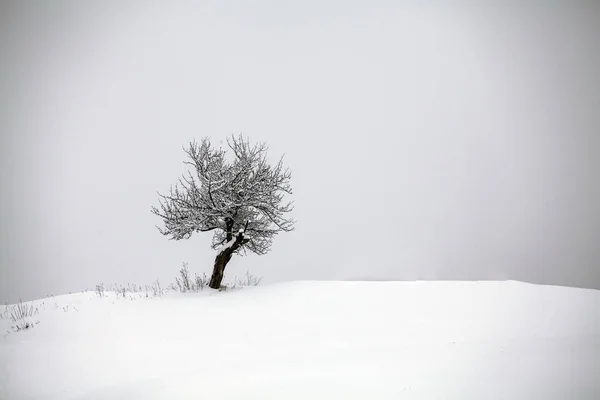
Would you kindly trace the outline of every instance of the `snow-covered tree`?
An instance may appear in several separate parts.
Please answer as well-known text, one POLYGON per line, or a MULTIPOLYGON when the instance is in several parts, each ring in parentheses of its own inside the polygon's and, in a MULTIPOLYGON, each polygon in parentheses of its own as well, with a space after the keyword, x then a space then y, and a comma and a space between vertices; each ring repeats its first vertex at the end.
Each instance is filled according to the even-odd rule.
POLYGON ((161 233, 175 240, 188 239, 195 232, 213 232, 212 248, 218 250, 209 286, 216 289, 220 288, 225 268, 233 255, 248 251, 261 255, 269 251, 275 236, 280 232, 293 230, 294 220, 287 215, 293 209, 292 203, 284 200, 285 195, 293 193, 290 184, 291 173, 283 164, 283 159, 274 165, 269 164, 266 155, 268 148, 265 143, 252 144, 241 136, 232 136, 227 139, 228 150, 213 147, 207 137, 199 143, 193 142, 184 150, 187 155, 186 165, 191 166, 191 171, 181 177, 176 185, 172 186, 168 195, 159 194, 159 207, 152 207, 152 212, 163 219, 164 228, 158 228, 161 233))

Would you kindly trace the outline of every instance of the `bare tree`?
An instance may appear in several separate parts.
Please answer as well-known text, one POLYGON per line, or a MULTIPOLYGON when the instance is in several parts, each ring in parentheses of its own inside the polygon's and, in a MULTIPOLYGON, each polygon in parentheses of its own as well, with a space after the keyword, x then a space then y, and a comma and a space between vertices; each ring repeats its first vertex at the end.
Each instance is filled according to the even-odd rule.
POLYGON ((168 195, 159 194, 159 207, 152 207, 152 212, 163 219, 164 228, 158 228, 161 233, 175 240, 188 239, 195 232, 213 232, 212 248, 219 251, 216 257, 209 287, 216 289, 220 288, 225 268, 233 255, 248 251, 261 255, 269 251, 274 237, 280 232, 293 230, 294 221, 286 216, 293 208, 291 202, 284 202, 285 195, 293 193, 289 182, 292 174, 283 165, 283 157, 273 166, 268 163, 266 155, 268 148, 265 143, 252 144, 241 136, 226 139, 229 151, 214 148, 206 137, 200 144, 193 142, 184 150, 187 155, 186 165, 193 169, 181 177, 176 185, 172 186, 168 195))

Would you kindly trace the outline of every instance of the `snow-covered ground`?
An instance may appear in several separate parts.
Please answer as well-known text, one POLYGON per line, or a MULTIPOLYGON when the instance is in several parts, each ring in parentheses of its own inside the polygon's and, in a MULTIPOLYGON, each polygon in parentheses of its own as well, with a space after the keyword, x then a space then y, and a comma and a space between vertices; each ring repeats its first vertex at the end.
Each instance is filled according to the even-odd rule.
POLYGON ((150 300, 133 294, 118 299, 114 293, 102 298, 92 292, 54 297, 32 302, 39 312, 31 320, 40 322, 27 331, 12 332, 10 319, 0 318, 0 399, 401 399, 600 399, 600 291, 505 282, 296 282, 223 292, 208 291, 198 294, 171 294, 150 300))

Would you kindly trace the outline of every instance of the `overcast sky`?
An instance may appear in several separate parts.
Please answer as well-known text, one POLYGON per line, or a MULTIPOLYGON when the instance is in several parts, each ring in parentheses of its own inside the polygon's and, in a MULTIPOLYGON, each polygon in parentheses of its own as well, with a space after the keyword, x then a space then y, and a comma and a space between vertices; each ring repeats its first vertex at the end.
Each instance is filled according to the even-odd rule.
POLYGON ((149 212, 160 191, 164 191, 185 171, 183 145, 208 135, 217 145, 232 133, 242 133, 257 141, 268 141, 272 158, 283 155, 293 173, 296 231, 278 236, 269 255, 234 258, 227 268, 225 282, 249 270, 270 282, 295 279, 511 279, 542 283, 600 288, 600 6, 566 1, 564 6, 417 6, 421 2, 375 1, 254 1, 198 2, 3 2, 0 11, 0 80, 1 182, 0 301, 12 301, 93 288, 97 283, 171 283, 182 262, 187 261, 192 272, 211 272, 215 253, 209 247, 211 234, 199 234, 186 241, 170 241, 155 229, 161 220, 149 212))

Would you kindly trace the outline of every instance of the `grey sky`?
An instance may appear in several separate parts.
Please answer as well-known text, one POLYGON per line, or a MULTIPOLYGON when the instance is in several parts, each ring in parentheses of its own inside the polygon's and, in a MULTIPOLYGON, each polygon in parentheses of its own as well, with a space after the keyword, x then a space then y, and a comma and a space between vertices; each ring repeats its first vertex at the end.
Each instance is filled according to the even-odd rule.
POLYGON ((600 144, 600 6, 573 2, 542 9, 531 7, 415 6, 419 2, 277 1, 221 1, 203 4, 199 2, 139 3, 44 2, 0 5, 0 77, 1 183, 0 302, 92 288, 96 283, 170 282, 184 260, 194 272, 211 272, 214 257, 208 233, 175 243, 161 236, 154 227, 161 221, 149 212, 160 190, 164 190, 184 172, 182 145, 209 135, 217 144, 231 133, 244 133, 254 140, 268 141, 273 158, 283 153, 293 172, 296 232, 278 236, 269 256, 235 258, 226 270, 226 280, 249 269, 269 282, 292 279, 505 279, 600 288, 600 181, 598 177, 600 144))

